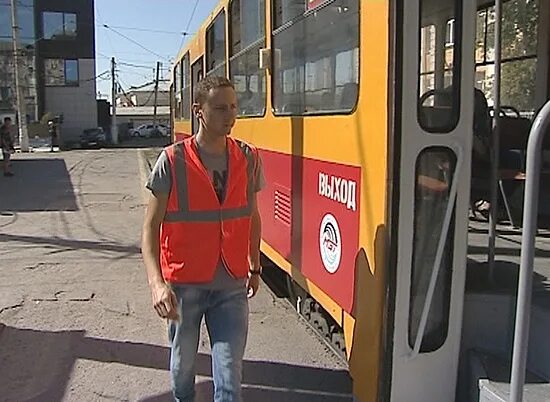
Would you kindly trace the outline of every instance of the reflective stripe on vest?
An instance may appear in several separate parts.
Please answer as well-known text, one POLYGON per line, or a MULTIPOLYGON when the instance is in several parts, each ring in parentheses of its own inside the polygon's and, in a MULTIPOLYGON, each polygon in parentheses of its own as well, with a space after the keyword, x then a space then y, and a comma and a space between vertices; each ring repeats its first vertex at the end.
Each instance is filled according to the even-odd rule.
MULTIPOLYGON (((254 182, 255 156, 251 148, 246 144, 240 141, 236 141, 239 148, 244 154, 247 160, 247 174, 248 178, 247 195, 247 204, 245 207, 200 211, 191 211, 189 208, 189 194, 187 180, 187 172, 184 153, 185 149, 183 142, 176 145, 174 149, 174 161, 175 179, 177 186, 178 211, 167 212, 164 218, 164 222, 211 222, 228 220, 250 216, 252 211, 252 206, 254 194, 254 182)), ((228 167, 228 175, 230 173, 228 167)))

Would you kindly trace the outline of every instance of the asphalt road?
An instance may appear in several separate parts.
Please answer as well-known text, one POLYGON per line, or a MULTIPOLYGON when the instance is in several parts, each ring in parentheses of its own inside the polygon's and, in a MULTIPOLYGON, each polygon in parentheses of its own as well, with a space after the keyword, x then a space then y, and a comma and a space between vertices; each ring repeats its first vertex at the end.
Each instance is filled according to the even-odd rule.
MULTIPOLYGON (((10 178, 0 177, 0 401, 169 401, 168 353, 165 324, 153 312, 140 255, 139 240, 144 209, 143 177, 146 173, 146 164, 139 160, 140 150, 135 148, 52 153, 15 154, 13 166, 16 177, 10 178)), ((247 402, 290 402, 351 401, 351 382, 343 364, 289 307, 264 286, 259 295, 250 302, 251 309, 249 339, 244 366, 244 397, 247 402)), ((198 359, 197 402, 212 401, 212 388, 208 340, 204 330, 198 359)))

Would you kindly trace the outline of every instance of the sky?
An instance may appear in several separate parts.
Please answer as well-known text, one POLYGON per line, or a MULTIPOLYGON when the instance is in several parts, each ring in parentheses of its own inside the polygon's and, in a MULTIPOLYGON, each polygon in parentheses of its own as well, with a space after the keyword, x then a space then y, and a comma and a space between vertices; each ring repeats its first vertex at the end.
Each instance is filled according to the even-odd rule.
POLYGON ((156 61, 162 62, 161 78, 170 79, 169 70, 180 48, 191 36, 183 37, 182 32, 194 33, 213 10, 219 0, 95 0, 96 40, 96 76, 108 71, 110 72, 97 79, 97 90, 103 99, 110 99, 111 91, 110 71, 111 67, 111 56, 117 60, 118 79, 125 92, 132 86, 138 86, 155 80, 156 61), (108 25, 111 29, 106 28, 102 25, 108 25))

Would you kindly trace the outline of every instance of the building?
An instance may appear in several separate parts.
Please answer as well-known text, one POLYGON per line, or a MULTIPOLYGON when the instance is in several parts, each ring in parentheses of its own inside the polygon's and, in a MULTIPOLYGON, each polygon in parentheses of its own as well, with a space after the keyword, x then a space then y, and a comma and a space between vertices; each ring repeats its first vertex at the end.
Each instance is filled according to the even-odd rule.
MULTIPOLYGON (((36 86, 36 64, 37 58, 36 45, 35 12, 33 0, 20 0, 18 4, 18 19, 20 28, 19 35, 19 53, 21 57, 20 80, 27 107, 26 114, 29 121, 39 120, 36 86)), ((9 1, 0 2, 0 117, 9 116, 15 119, 16 113, 15 80, 15 67, 13 53, 11 9, 9 1)))
MULTIPOLYGON (((131 126, 136 127, 142 124, 151 124, 155 119, 154 111, 155 99, 155 84, 151 83, 138 89, 132 90, 119 94, 116 100, 117 104, 117 121, 120 123, 125 123, 131 126)), ((169 124, 170 120, 170 98, 169 83, 165 81, 160 81, 157 93, 157 102, 156 119, 157 123, 169 124)))
MULTIPOLYGON (((132 90, 119 94, 117 98, 117 107, 131 107, 154 106, 155 98, 155 83, 151 83, 138 89, 132 90)), ((170 100, 169 83, 165 81, 160 81, 157 94, 157 106, 170 106, 170 100)))
MULTIPOLYGON (((95 51, 94 0, 17 0, 18 24, 20 28, 20 51, 24 60, 20 68, 27 107, 26 115, 29 122, 42 120, 44 117, 63 116, 63 122, 61 126, 61 140, 67 145, 78 142, 81 130, 97 126, 95 51)), ((10 2, 1 2, 0 10, 0 114, 15 114, 15 87, 11 24, 11 9, 10 2)))

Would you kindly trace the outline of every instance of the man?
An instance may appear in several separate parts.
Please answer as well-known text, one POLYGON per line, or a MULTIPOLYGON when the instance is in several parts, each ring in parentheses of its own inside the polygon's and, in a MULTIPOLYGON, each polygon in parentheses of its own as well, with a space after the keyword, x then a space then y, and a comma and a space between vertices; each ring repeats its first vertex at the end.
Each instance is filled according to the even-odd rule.
POLYGON ((242 401, 241 390, 242 364, 248 329, 248 297, 253 297, 258 290, 261 271, 260 256, 261 221, 257 205, 256 194, 264 185, 261 162, 254 147, 229 137, 237 116, 237 98, 233 86, 226 78, 210 76, 199 82, 195 91, 193 110, 200 124, 198 134, 166 148, 160 156, 147 182, 147 187, 151 192, 143 229, 142 250, 155 310, 160 317, 168 319, 168 329, 171 346, 170 369, 174 397, 177 402, 192 402, 194 397, 195 363, 199 338, 201 320, 204 315, 209 334, 212 353, 215 402, 242 401))
POLYGON ((50 137, 50 152, 54 152, 54 145, 56 141, 57 135, 57 130, 55 122, 51 120, 49 121, 48 122, 48 130, 50 137))
POLYGON ((12 126, 10 117, 5 117, 4 122, 2 126, 0 126, 0 147, 2 151, 3 159, 3 168, 4 176, 9 177, 14 175, 10 169, 10 164, 11 154, 15 152, 12 135, 12 126))

